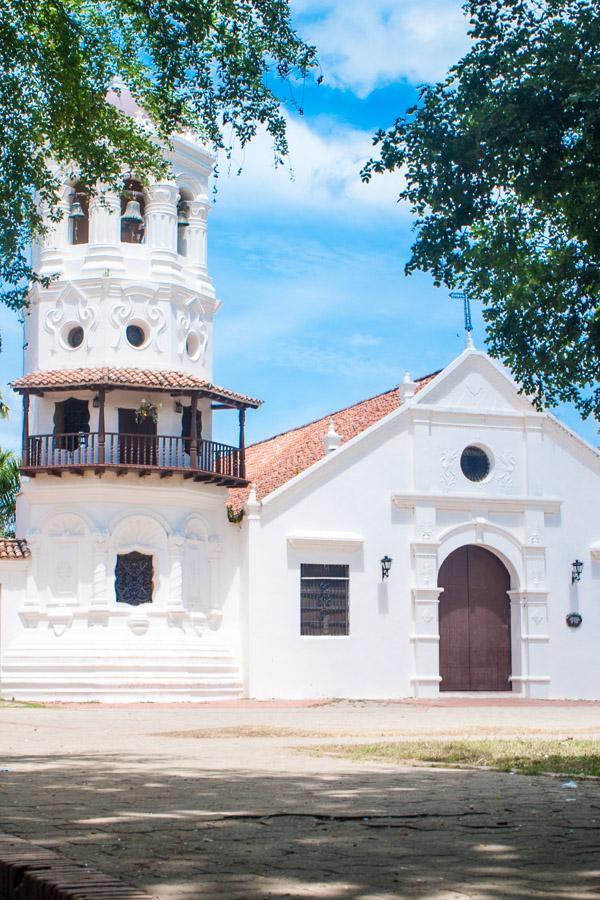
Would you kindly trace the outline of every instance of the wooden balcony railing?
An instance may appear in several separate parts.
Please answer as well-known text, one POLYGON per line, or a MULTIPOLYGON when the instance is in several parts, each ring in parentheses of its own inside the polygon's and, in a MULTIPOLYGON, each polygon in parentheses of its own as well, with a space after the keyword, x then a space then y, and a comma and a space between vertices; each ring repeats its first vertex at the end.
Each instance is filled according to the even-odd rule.
POLYGON ((211 480, 236 483, 245 481, 243 449, 212 441, 199 440, 196 445, 188 438, 160 435, 140 435, 106 432, 102 434, 90 432, 64 434, 49 434, 29 436, 23 453, 22 470, 27 474, 34 474, 38 471, 80 470, 85 468, 104 469, 117 469, 122 473, 130 469, 146 472, 156 471, 165 474, 178 472, 191 477, 197 475, 197 480, 211 480))

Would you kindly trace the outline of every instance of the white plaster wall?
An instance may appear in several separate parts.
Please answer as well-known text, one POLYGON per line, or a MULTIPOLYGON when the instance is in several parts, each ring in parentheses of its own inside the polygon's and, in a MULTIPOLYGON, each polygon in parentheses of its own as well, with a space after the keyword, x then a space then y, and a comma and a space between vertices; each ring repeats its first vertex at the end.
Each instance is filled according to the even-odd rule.
POLYGON ((32 293, 30 309, 25 318, 25 371, 111 366, 158 370, 181 370, 211 382, 213 357, 213 318, 218 305, 211 295, 174 286, 164 287, 113 277, 53 283, 49 289, 36 290, 32 293), (137 349, 128 343, 125 330, 132 324, 142 327, 147 337, 146 343, 137 349), (67 334, 74 325, 84 329, 84 340, 78 348, 71 348, 67 342, 67 334))
POLYGON ((249 695, 255 697, 391 697, 408 695, 412 663, 410 641, 410 562, 407 524, 394 512, 390 501, 397 469, 407 465, 409 452, 407 431, 398 424, 386 428, 386 435, 366 442, 324 470, 301 490, 293 490, 264 510, 250 539, 252 581, 248 598, 249 638, 249 695), (300 564, 304 562, 343 563, 350 566, 350 632, 348 637, 318 637, 300 636, 300 564), (363 548, 350 552, 333 550, 329 545, 321 550, 290 549, 285 536, 295 531, 355 532, 365 538, 363 548), (390 579, 382 584, 380 560, 386 553, 394 559, 390 579))
POLYGON ((18 509, 19 528, 31 547, 32 559, 26 564, 27 580, 22 579, 2 606, 0 661, 0 690, 3 696, 102 700, 161 699, 184 700, 240 694, 239 530, 228 522, 222 489, 170 479, 105 476, 100 479, 92 474, 83 477, 65 476, 60 480, 43 476, 25 482, 18 509), (115 602, 114 573, 117 552, 147 552, 153 556, 154 588, 153 602, 135 606, 115 602))
POLYGON ((600 633, 600 563, 591 561, 589 547, 600 538, 600 462, 596 453, 544 416, 536 413, 481 354, 473 354, 449 382, 415 398, 406 409, 327 458, 265 501, 256 516, 248 515, 243 528, 248 542, 246 613, 248 620, 247 662, 249 695, 256 697, 403 697, 425 688, 423 695, 436 696, 438 663, 436 584, 438 567, 451 550, 466 543, 480 543, 503 559, 511 575, 512 617, 513 691, 530 696, 600 698, 600 667, 597 650, 600 633), (348 637, 304 637, 300 635, 300 566, 302 562, 343 563, 350 565, 350 633, 348 637), (471 442, 485 447, 494 462, 488 480, 477 485, 467 480, 459 469, 460 453, 471 442), (364 539, 361 551, 335 550, 335 536, 351 531, 364 539), (296 532, 313 533, 322 546, 303 550, 290 547, 287 536, 296 532), (582 583, 570 587, 571 563, 577 556, 585 562, 582 583), (570 609, 581 612, 585 620, 578 630, 567 628, 564 617, 570 609), (382 584, 379 560, 386 554, 394 558, 390 579, 382 584), (423 606, 413 607, 415 596, 423 606))

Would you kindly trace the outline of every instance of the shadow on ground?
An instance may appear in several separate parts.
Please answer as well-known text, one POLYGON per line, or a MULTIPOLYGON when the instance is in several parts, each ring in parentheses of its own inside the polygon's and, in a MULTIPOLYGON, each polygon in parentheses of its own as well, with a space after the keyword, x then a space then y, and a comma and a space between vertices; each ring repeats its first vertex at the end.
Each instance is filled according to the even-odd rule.
POLYGON ((3 758, 2 765, 10 770, 0 773, 1 829, 41 843, 164 898, 179 897, 273 898, 286 897, 366 898, 409 897, 596 897, 600 891, 599 835, 600 787, 597 782, 581 782, 575 790, 563 787, 560 779, 522 777, 496 773, 356 766, 356 772, 269 775, 252 771, 202 770, 158 756, 100 754, 3 758))

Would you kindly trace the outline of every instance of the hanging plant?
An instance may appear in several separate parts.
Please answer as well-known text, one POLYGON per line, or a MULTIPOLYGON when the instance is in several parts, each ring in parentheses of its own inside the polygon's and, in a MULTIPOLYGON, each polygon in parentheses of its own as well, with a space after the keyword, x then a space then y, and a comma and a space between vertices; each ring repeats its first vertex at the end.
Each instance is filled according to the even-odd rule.
POLYGON ((155 405, 146 399, 142 399, 138 407, 135 411, 135 419, 137 424, 141 424, 145 420, 149 419, 155 423, 158 421, 158 409, 161 407, 155 405))

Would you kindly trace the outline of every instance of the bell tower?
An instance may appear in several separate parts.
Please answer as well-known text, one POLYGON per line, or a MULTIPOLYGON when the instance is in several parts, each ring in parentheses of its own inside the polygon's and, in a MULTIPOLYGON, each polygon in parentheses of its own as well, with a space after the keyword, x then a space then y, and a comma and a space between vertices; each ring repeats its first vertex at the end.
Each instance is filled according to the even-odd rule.
MULTIPOLYGON (((237 599, 228 603, 226 587, 234 576, 239 557, 226 512, 227 488, 245 486, 245 414, 260 401, 212 382, 214 318, 219 306, 207 266, 208 186, 214 160, 207 148, 184 136, 176 136, 167 155, 171 176, 148 184, 140 173, 124 172, 120 193, 64 178, 61 199, 62 217, 32 254, 39 274, 54 276, 48 287, 34 286, 25 323, 25 372, 11 386, 23 396, 22 492, 17 509, 17 533, 31 548, 31 570, 27 601, 19 614, 26 627, 15 645, 11 696, 26 696, 24 685, 41 678, 45 696, 126 699, 229 695, 240 689, 235 649, 239 644, 237 599), (240 441, 234 447, 213 439, 213 416, 229 414, 237 415, 240 441), (46 670, 34 676, 27 661, 39 655, 47 661, 46 670), (116 666, 128 687, 118 687, 110 668, 116 666), (200 649, 216 662, 198 667, 200 649)), ((43 696, 32 688, 28 696, 43 696)))

